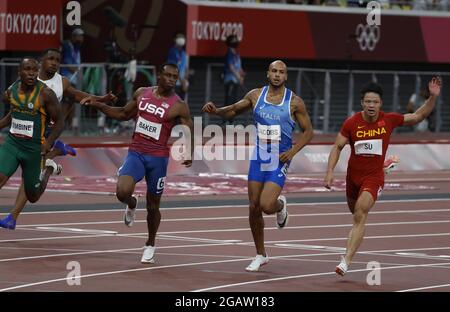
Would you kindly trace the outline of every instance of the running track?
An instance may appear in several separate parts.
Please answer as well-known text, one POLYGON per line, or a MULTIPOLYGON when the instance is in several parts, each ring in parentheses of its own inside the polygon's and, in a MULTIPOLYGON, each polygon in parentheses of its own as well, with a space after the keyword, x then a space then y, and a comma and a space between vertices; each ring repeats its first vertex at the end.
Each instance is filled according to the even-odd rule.
MULTIPOLYGON (((157 238, 156 264, 143 265, 139 262, 146 237, 145 212, 142 197, 137 214, 138 222, 130 229, 122 224, 122 209, 113 196, 47 192, 38 204, 28 206, 20 219, 20 226, 14 231, 0 230, 0 291, 169 291, 216 292, 331 291, 450 291, 450 181, 448 173, 413 175, 398 172, 387 179, 431 187, 418 191, 386 191, 369 216, 365 239, 346 277, 337 277, 333 271, 343 250, 352 220, 344 202, 344 194, 340 192, 320 193, 287 193, 290 218, 287 228, 279 231, 275 226, 274 216, 266 216, 266 248, 271 261, 257 273, 249 273, 244 270, 255 253, 248 222, 246 197, 242 195, 179 197, 164 197, 162 221, 157 238), (381 266, 381 285, 370 286, 366 283, 367 263, 377 261, 381 266), (70 286, 67 265, 72 261, 79 262, 81 271, 81 285, 70 286)), ((14 202, 15 190, 3 190, 0 196, 2 214, 14 202)))

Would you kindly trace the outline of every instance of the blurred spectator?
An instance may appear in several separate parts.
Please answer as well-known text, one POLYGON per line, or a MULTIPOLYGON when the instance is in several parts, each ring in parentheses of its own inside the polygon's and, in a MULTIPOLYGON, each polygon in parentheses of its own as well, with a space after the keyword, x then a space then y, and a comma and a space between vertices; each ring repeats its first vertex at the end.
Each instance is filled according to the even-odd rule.
MULTIPOLYGON (((84 40, 84 31, 80 28, 75 28, 72 32, 71 39, 63 42, 62 47, 62 64, 77 65, 81 64, 81 58, 80 51, 82 44, 84 40)), ((77 73, 80 67, 72 66, 70 67, 62 67, 61 70, 62 75, 67 77, 72 84, 76 84, 77 73)))
POLYGON ((177 32, 174 38, 174 45, 170 48, 167 59, 167 62, 177 64, 179 71, 179 79, 176 85, 175 92, 179 95, 181 99, 185 100, 186 93, 188 92, 189 84, 189 73, 187 56, 184 47, 186 43, 186 38, 184 34, 185 33, 177 32))
MULTIPOLYGON (((80 28, 75 28, 72 32, 71 39, 63 42, 62 47, 62 58, 61 65, 77 65, 81 64, 81 56, 80 52, 84 39, 84 31, 80 28)), ((68 125, 69 129, 73 129, 78 130, 78 120, 74 117, 75 111, 75 107, 72 99, 68 98, 64 98, 62 102, 62 108, 65 121, 68 125)), ((82 69, 78 66, 61 66, 61 74, 67 77, 71 84, 78 89, 82 89, 77 85, 78 81, 78 72, 82 69)))
MULTIPOLYGON (((418 94, 415 93, 410 96, 409 102, 407 106, 407 113, 413 113, 421 106, 422 106, 429 96, 429 92, 427 87, 422 88, 418 94)), ((434 116, 434 110, 428 117, 418 124, 413 127, 415 132, 425 132, 429 130, 434 130, 434 124, 433 120, 434 116)))
POLYGON ((224 75, 223 79, 225 90, 225 95, 224 106, 230 105, 236 102, 238 98, 238 92, 239 88, 243 86, 244 82, 245 73, 242 68, 241 59, 237 49, 239 45, 239 41, 236 35, 231 35, 226 38, 227 51, 225 59, 224 70, 224 75))

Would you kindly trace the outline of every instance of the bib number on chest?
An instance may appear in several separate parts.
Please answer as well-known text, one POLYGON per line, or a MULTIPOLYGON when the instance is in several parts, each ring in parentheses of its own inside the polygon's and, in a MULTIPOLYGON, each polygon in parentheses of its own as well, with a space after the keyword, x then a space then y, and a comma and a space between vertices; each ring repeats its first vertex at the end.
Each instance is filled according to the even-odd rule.
POLYGON ((382 155, 382 139, 374 139, 372 140, 363 140, 355 142, 355 154, 358 155, 382 155))
POLYGON ((257 128, 258 134, 258 138, 262 140, 271 141, 281 141, 281 129, 280 125, 262 125, 258 123, 257 128))
POLYGON ((26 138, 32 138, 33 136, 34 126, 34 122, 32 121, 21 120, 13 118, 12 119, 10 130, 10 133, 14 135, 14 136, 26 138))
POLYGON ((135 133, 140 133, 144 135, 152 138, 156 140, 159 140, 162 125, 160 124, 149 121, 139 116, 139 117, 136 123, 136 128, 135 133))

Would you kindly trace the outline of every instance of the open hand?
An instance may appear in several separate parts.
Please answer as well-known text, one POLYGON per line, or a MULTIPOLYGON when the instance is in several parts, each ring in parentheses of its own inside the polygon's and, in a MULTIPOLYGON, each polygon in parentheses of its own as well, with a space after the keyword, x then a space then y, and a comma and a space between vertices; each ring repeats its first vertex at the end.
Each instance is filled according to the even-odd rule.
POLYGON ((428 85, 428 90, 429 88, 430 95, 437 96, 439 96, 441 88, 442 81, 440 77, 438 76, 432 78, 428 85))

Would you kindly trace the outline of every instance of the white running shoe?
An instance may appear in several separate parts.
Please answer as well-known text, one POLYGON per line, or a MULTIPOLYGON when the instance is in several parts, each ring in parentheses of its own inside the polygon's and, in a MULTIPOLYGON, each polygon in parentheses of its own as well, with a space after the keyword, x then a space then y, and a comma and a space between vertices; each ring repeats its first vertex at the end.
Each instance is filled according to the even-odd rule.
POLYGON ((399 157, 395 155, 391 155, 385 161, 383 165, 383 168, 385 175, 388 174, 398 166, 400 162, 400 158, 399 157))
POLYGON ((136 216, 136 211, 138 204, 138 197, 133 195, 132 198, 133 196, 136 200, 136 204, 135 208, 132 209, 127 205, 124 215, 124 222, 126 226, 130 227, 134 224, 136 216))
POLYGON ((283 228, 287 225, 289 217, 289 215, 287 209, 287 201, 285 196, 281 195, 278 198, 278 200, 281 200, 283 204, 283 207, 281 211, 277 212, 276 217, 276 221, 278 229, 282 229, 283 228))
POLYGON ((253 272, 254 272, 258 271, 260 267, 268 263, 269 262, 269 258, 266 254, 266 256, 260 255, 258 254, 253 260, 250 264, 250 265, 246 267, 246 271, 253 272))
POLYGON ((341 256, 341 262, 337 265, 335 269, 335 273, 341 276, 343 276, 347 273, 348 269, 348 264, 347 264, 344 256, 341 256))
POLYGON ((155 262, 154 257, 155 248, 156 247, 148 245, 150 246, 145 246, 144 249, 143 255, 141 259, 141 263, 146 264, 150 264, 155 262))
POLYGON ((53 172, 52 175, 60 175, 62 171, 62 166, 57 164, 56 163, 53 159, 46 159, 45 163, 45 167, 51 167, 53 168, 53 172))

